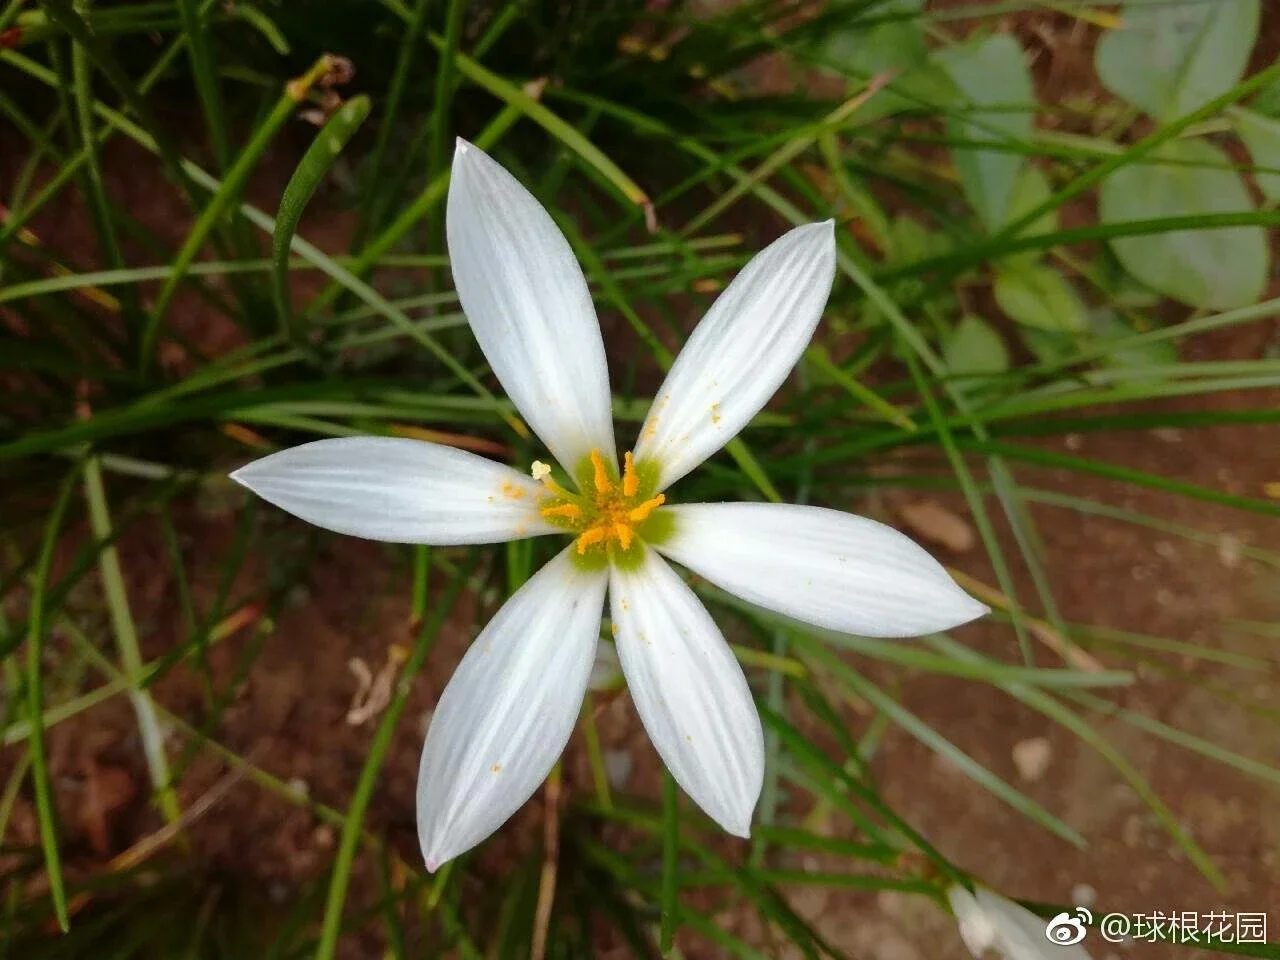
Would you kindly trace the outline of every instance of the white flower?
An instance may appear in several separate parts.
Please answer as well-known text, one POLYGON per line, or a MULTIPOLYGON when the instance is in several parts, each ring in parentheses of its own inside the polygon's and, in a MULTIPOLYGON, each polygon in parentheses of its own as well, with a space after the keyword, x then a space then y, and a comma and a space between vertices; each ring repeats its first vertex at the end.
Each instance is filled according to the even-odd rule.
POLYGON ((1082 927, 1072 928, 1080 922, 1072 917, 1063 930, 1068 939, 1062 942, 1051 942, 1045 934, 1050 922, 1025 908, 979 885, 973 894, 958 884, 948 889, 948 895, 962 938, 972 955, 980 960, 992 951, 1004 960, 1090 960, 1089 953, 1077 942, 1071 942, 1082 927))
POLYGON ((821 627, 869 636, 912 636, 954 627, 985 613, 922 548, 886 525, 830 509, 750 503, 666 505, 665 489, 733 439, 783 382, 812 335, 831 289, 835 256, 832 222, 795 228, 754 257, 711 307, 671 369, 621 470, 616 457, 605 354, 591 296, 569 245, 546 211, 511 175, 477 148, 459 140, 448 194, 447 237, 456 288, 474 335, 508 396, 565 471, 559 483, 542 464, 531 476, 454 448, 407 439, 360 437, 315 441, 254 461, 232 477, 284 510, 327 529, 376 540, 444 545, 498 542, 543 534, 568 534, 575 539, 510 598, 470 647, 437 705, 421 758, 417 826, 430 871, 482 841, 523 804, 541 783, 569 740, 592 669, 607 589, 619 660, 639 715, 666 765, 692 800, 729 832, 746 837, 763 778, 763 736, 746 678, 714 622, 665 556, 753 603, 821 627))

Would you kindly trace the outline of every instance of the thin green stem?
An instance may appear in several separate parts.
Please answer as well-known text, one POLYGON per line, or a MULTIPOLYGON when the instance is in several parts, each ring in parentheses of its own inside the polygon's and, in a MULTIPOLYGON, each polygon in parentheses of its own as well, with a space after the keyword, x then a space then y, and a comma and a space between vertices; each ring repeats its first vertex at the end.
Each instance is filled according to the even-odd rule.
POLYGON ((35 788, 39 831, 54 909, 61 931, 69 930, 69 916, 57 842, 56 809, 44 749, 41 694, 42 662, 41 658, 45 627, 47 588, 51 572, 54 550, 80 469, 77 464, 64 480, 48 520, 32 582, 31 609, 28 624, 27 651, 27 712, 31 726, 31 735, 29 739, 32 775, 35 788))
POLYGON ((679 790, 674 778, 668 769, 663 771, 663 826, 662 830, 663 848, 661 902, 660 950, 663 957, 670 957, 674 944, 674 938, 679 919, 679 889, 678 864, 680 839, 679 820, 679 790))
MULTIPOLYGON (((167 821, 174 824, 180 819, 181 813, 168 769, 163 732, 156 715, 155 706, 145 687, 145 677, 135 621, 132 614, 118 553, 113 542, 102 548, 97 561, 123 672, 129 683, 131 699, 138 722, 141 739, 151 781, 162 813, 167 821)), ((99 542, 111 542, 115 536, 99 463, 95 457, 90 457, 84 465, 84 490, 88 505, 91 531, 99 542)))

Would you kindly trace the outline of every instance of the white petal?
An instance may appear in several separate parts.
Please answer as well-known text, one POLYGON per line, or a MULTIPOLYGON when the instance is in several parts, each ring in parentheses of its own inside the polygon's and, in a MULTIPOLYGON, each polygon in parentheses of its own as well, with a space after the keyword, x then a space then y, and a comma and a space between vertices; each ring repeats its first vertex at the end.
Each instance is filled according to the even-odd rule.
POLYGON ((608 371, 599 326, 583 274, 566 239, 541 205, 515 178, 478 148, 459 139, 455 150, 446 211, 446 228, 451 267, 458 295, 475 337, 499 382, 526 420, 565 469, 572 474, 595 447, 609 459, 615 458, 608 371))
POLYGON ((563 751, 573 729, 582 704, 598 638, 607 577, 604 571, 583 572, 570 561, 569 547, 552 560, 507 601, 468 650, 441 697, 432 718, 421 759, 417 792, 417 819, 420 842, 428 871, 468 850, 489 836, 532 796, 563 751))
POLYGON ((308 522, 335 532, 386 542, 446 545, 501 542, 558 530, 541 519, 536 506, 545 489, 528 477, 506 466, 451 447, 411 439, 380 437, 352 437, 320 440, 293 447, 252 462, 231 474, 232 478, 276 506, 308 522))
POLYGON ((793 229, 753 258, 712 305, 680 353, 655 398, 635 446, 636 460, 657 460, 661 467, 659 490, 670 485, 729 442, 770 399, 793 368, 810 339, 829 297, 835 270, 835 246, 832 220, 793 229))
POLYGON ((705 503, 664 508, 676 521, 670 538, 657 545, 662 552, 718 586, 754 604, 819 627, 869 637, 908 637, 949 629, 989 612, 987 607, 965 593, 924 549, 891 527, 863 517, 820 507, 757 503, 705 503))
POLYGON ((743 672, 712 618, 687 585, 653 550, 646 550, 642 565, 633 570, 612 570, 610 577, 610 605, 621 666, 641 721, 675 780, 699 807, 731 834, 747 838, 763 780, 764 752, 760 721, 743 672))
MULTIPOLYGON (((992 947, 1004 960, 1090 960, 1089 954, 1080 943, 1068 944, 1048 941, 1046 930, 1052 921, 1042 918, 1023 907, 980 886, 972 895, 961 887, 956 886, 947 891, 962 937, 973 956, 980 958, 992 947)), ((1066 935, 1073 938, 1087 929, 1074 913, 1069 912, 1059 926, 1066 935)))
POLYGON ((973 956, 980 959, 996 942, 996 930, 991 920, 979 904, 975 896, 962 886, 958 884, 948 889, 947 894, 962 940, 973 956))

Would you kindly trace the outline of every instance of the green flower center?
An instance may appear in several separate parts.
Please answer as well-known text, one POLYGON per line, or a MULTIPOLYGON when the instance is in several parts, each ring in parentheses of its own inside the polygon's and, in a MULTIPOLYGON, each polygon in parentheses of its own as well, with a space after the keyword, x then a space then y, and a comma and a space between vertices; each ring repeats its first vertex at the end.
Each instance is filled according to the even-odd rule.
POLYGON ((656 464, 636 464, 630 451, 624 455, 624 469, 620 478, 606 462, 599 449, 594 449, 579 467, 577 477, 580 493, 570 493, 548 476, 539 478, 551 495, 539 507, 542 518, 574 535, 576 556, 593 567, 609 560, 624 563, 642 558, 643 540, 661 539, 667 525, 659 510, 666 500, 665 494, 655 493, 659 474, 656 464))

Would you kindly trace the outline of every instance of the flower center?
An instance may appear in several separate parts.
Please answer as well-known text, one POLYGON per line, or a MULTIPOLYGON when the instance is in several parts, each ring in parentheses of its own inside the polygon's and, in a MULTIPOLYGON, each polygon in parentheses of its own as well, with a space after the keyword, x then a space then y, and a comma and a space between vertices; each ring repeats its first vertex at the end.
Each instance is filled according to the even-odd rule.
MULTIPOLYGON (((656 482, 645 483, 629 451, 624 455, 624 469, 621 479, 612 473, 598 449, 593 449, 580 477, 581 494, 569 493, 543 472, 539 478, 551 495, 540 507, 540 513, 547 521, 576 535, 576 553, 582 557, 590 551, 606 553, 615 542, 622 552, 627 552, 638 539, 651 515, 666 501, 663 494, 651 495, 656 482)), ((535 477, 540 472, 535 465, 535 477)))

